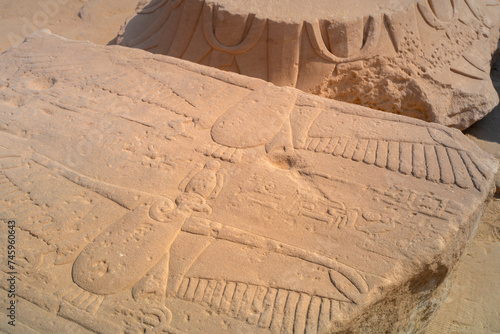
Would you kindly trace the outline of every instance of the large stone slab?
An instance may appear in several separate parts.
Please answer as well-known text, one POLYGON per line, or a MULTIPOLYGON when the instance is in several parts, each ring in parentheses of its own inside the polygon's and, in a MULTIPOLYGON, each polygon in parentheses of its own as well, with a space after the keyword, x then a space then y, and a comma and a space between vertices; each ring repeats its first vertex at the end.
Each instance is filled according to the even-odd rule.
MULTIPOLYGON (((482 149, 491 154, 500 161, 500 104, 489 114, 479 122, 476 123, 464 133, 472 140, 482 149)), ((500 57, 497 57, 496 61, 492 66, 491 77, 498 94, 500 95, 500 57)), ((500 173, 497 173, 496 178, 496 182, 497 194, 500 194, 500 173)), ((496 51, 500 56, 500 48, 496 51)))
POLYGON ((479 149, 458 130, 309 95, 292 88, 278 88, 266 82, 130 48, 97 46, 87 42, 68 41, 45 31, 0 55, 0 210, 2 242, 7 242, 8 221, 15 221, 15 265, 11 268, 2 260, 0 285, 5 291, 11 288, 8 278, 13 275, 18 300, 18 325, 41 331, 119 333, 161 332, 166 333, 336 333, 421 332, 446 293, 445 283, 476 229, 483 205, 493 188, 497 161, 479 149))
POLYGON ((372 0, 328 0, 317 1, 289 0, 284 1, 188 0, 153 0, 125 25, 117 36, 117 44, 143 49, 156 53, 168 55, 266 80, 280 86, 290 86, 322 96, 464 129, 483 117, 498 103, 498 97, 489 78, 491 55, 496 48, 500 18, 500 2, 487 0, 406 0, 402 1, 372 0))

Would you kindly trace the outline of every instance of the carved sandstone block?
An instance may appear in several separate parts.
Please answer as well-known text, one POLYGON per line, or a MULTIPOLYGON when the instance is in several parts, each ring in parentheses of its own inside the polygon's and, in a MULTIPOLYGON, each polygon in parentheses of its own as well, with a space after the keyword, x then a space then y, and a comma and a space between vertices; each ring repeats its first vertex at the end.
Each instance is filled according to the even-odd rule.
MULTIPOLYGON (((475 230, 485 200, 491 194, 497 163, 457 130, 302 93, 294 88, 279 88, 269 83, 176 59, 118 46, 102 47, 86 42, 69 41, 44 32, 0 55, 0 216, 5 233, 8 220, 16 222, 16 279, 18 299, 33 315, 19 315, 18 323, 42 331, 48 323, 60 332, 74 331, 77 324, 82 333, 329 333, 422 332, 447 290, 442 288, 475 230), (45 320, 34 322, 35 315, 42 315, 45 320)), ((7 261, 1 261, 0 287, 9 290, 7 261)))
POLYGON ((401 1, 373 0, 362 1, 334 0, 309 1, 295 0, 278 1, 194 0, 153 0, 126 23, 116 38, 118 44, 176 57, 266 80, 280 86, 290 86, 322 96, 464 129, 483 117, 499 102, 489 77, 491 55, 497 46, 500 2, 496 0, 408 0, 401 1))

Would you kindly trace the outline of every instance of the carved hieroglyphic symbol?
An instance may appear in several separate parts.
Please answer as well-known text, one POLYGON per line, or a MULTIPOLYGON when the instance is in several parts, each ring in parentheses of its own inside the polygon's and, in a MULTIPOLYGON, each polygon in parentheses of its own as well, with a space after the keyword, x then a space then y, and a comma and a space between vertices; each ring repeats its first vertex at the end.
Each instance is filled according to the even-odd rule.
POLYGON ((224 240, 239 244, 246 245, 288 256, 329 268, 332 282, 335 287, 338 290, 350 300, 355 303, 362 303, 362 295, 368 293, 368 287, 364 278, 354 269, 319 253, 298 247, 282 242, 265 237, 233 227, 210 221, 194 218, 196 219, 187 219, 182 228, 183 231, 195 234, 209 236, 216 239, 224 240), (345 285, 346 279, 351 283, 345 285))
POLYGON ((251 26, 247 33, 237 45, 224 45, 219 41, 215 35, 215 30, 214 23, 216 12, 214 9, 214 4, 210 3, 205 3, 203 10, 203 32, 207 41, 214 50, 225 52, 235 55, 243 54, 251 50, 255 46, 262 36, 263 33, 266 26, 266 20, 262 20, 254 17, 250 17, 251 26))
POLYGON ((378 44, 383 24, 381 16, 370 16, 368 20, 368 32, 365 39, 364 34, 364 28, 360 29, 356 25, 363 24, 363 19, 350 24, 346 23, 339 26, 333 26, 331 22, 327 24, 328 36, 332 39, 328 42, 330 49, 327 47, 321 31, 320 23, 306 23, 307 32, 312 45, 316 53, 322 58, 333 63, 340 63, 351 62, 368 58, 373 55, 373 53, 378 44), (337 42, 334 38, 338 35, 345 36, 346 40, 337 42), (352 29, 357 32, 354 36, 358 37, 358 40, 349 40, 349 38, 354 38, 352 32, 348 31, 352 29), (342 55, 335 55, 332 47, 337 47, 342 55), (360 46, 359 50, 355 50, 355 48, 352 44, 360 46))
MULTIPOLYGON (((216 198, 223 185, 222 175, 219 170, 222 166, 216 161, 209 161, 204 168, 188 175, 186 182, 181 188, 183 192, 177 197, 174 204, 170 199, 160 196, 152 196, 148 194, 123 188, 92 179, 77 173, 64 166, 41 155, 35 154, 31 158, 36 162, 75 184, 93 191, 115 202, 130 211, 97 235, 89 234, 85 236, 93 239, 77 256, 73 265, 72 278, 77 285, 65 294, 63 300, 82 310, 92 313, 96 313, 106 295, 115 294, 133 286, 133 296, 138 301, 146 294, 160 301, 164 300, 167 281, 164 270, 168 267, 168 250, 185 220, 193 212, 211 213, 212 209, 206 204, 206 200, 216 198), (150 284, 147 280, 155 282, 150 284)), ((59 246, 63 246, 64 242, 45 248, 40 255, 45 255, 50 252, 59 251, 59 246)), ((36 229, 25 228, 37 236, 36 229)), ((63 261, 57 264, 68 263, 63 261)))
MULTIPOLYGON (((39 267, 45 253, 60 266, 44 263, 40 266, 65 273, 64 284, 73 286, 68 294, 45 294, 40 305, 50 304, 50 312, 103 332, 122 332, 115 318, 100 323, 109 310, 122 303, 132 311, 126 314, 147 324, 150 318, 159 329, 170 332, 171 311, 176 314, 174 321, 183 321, 172 305, 189 301, 249 324, 277 332, 327 331, 338 315, 351 307, 357 311, 377 300, 379 292, 399 279, 406 280, 404 270, 413 264, 412 256, 403 259, 398 244, 391 243, 401 229, 402 239, 409 240, 418 234, 418 242, 427 241, 436 235, 420 229, 423 225, 402 224, 400 217, 411 215, 430 225, 440 225, 443 235, 455 233, 447 230, 449 224, 436 224, 452 218, 455 207, 442 196, 454 191, 458 202, 470 195, 476 204, 486 197, 486 190, 496 166, 482 152, 475 156, 465 139, 452 130, 301 94, 289 88, 278 88, 252 81, 234 101, 215 111, 203 126, 183 130, 197 132, 190 138, 171 141, 156 136, 152 123, 142 122, 144 108, 137 108, 137 122, 117 124, 120 139, 140 128, 141 141, 157 144, 167 153, 175 152, 185 158, 176 171, 142 169, 139 154, 125 166, 136 166, 141 177, 133 183, 136 173, 102 176, 111 171, 103 160, 80 157, 78 168, 65 166, 63 153, 71 151, 71 145, 64 146, 61 153, 48 152, 47 148, 58 147, 50 127, 32 121, 25 127, 30 130, 20 147, 37 152, 15 157, 13 165, 47 174, 51 182, 62 181, 52 189, 75 189, 81 201, 92 202, 72 233, 53 239, 54 224, 49 218, 25 229, 38 238, 41 252, 27 261, 39 267), (204 157, 191 150, 209 142, 231 152, 249 152, 250 159, 232 164, 204 157), (359 192, 350 188, 357 178, 371 177, 371 171, 384 177, 384 185, 413 183, 420 192, 387 188, 377 193, 367 186, 377 184, 372 179, 362 184, 359 192), (250 187, 243 183, 253 172, 261 177, 250 187), (296 274, 294 284, 281 272, 283 267, 296 274), (243 266, 242 277, 233 278, 227 272, 243 266), (351 198, 339 198, 343 191, 359 194, 351 198), (289 213, 290 198, 295 195, 300 196, 289 213), (309 280, 309 268, 314 269, 317 280, 309 280), (340 180, 331 192, 322 191, 328 186, 340 180), (421 192, 427 186, 441 195, 421 192), (395 262, 405 265, 395 273, 395 262), (356 257, 369 259, 356 263, 356 257), (105 216, 108 207, 114 214, 105 216), (86 222, 95 221, 87 230, 86 222), (286 260, 290 265, 280 267, 286 260), (394 248, 396 255, 388 254, 394 248)), ((219 75, 220 87, 210 82, 207 89, 218 94, 234 81, 251 79, 231 76, 180 61, 188 69, 178 70, 199 79, 189 90, 176 81, 172 86, 171 98, 185 103, 188 113, 158 114, 161 123, 181 114, 195 121, 196 115, 184 115, 202 110, 207 96, 202 76, 219 75), (191 88, 199 90, 189 97, 191 88)), ((131 92, 127 81, 126 97, 121 98, 118 82, 108 83, 113 92, 96 90, 91 81, 88 91, 107 99, 125 99, 142 106, 150 100, 156 107, 161 99, 151 91, 131 92)), ((18 180, 8 181, 0 177, 1 192, 24 212, 32 210, 27 192, 14 192, 10 185, 36 188, 35 182, 21 180, 24 172, 11 172, 18 180)), ((61 103, 53 108, 62 115, 69 114, 78 121, 71 123, 46 122, 55 127, 71 126, 80 135, 80 110, 61 103)), ((24 125, 30 111, 20 107, 15 113, 9 110, 1 116, 14 126, 24 125)), ((54 201, 40 195, 36 213, 43 215, 54 201)), ((165 85, 157 81, 159 93, 165 92, 172 75, 166 70, 165 85)), ((169 58, 163 60, 167 69, 177 62, 169 58)), ((61 92, 55 89, 44 96, 48 99, 61 92)), ((112 153, 115 146, 108 145, 102 151, 112 153)), ((129 324, 132 331, 149 330, 129 324)), ((10 169, 7 157, 0 164, 10 169)), ((39 66, 29 67, 40 76, 39 66)), ((43 293, 43 287, 37 286, 32 291, 43 293)), ((111 117, 111 111, 105 110, 103 118, 111 117)), ((94 82, 104 83, 99 75, 94 82)), ((147 76, 148 83, 156 80, 147 76)))
POLYGON ((216 173, 221 166, 216 160, 207 163, 203 169, 190 178, 182 193, 176 199, 176 208, 168 198, 152 198, 140 203, 129 212, 126 216, 114 223, 85 248, 76 260, 73 269, 73 280, 82 288, 93 293, 104 295, 117 293, 134 285, 152 269, 156 266, 165 255, 185 220, 193 211, 211 213, 211 208, 206 204, 206 200, 217 194, 222 186, 222 182, 217 177, 216 173), (122 256, 127 253, 126 259, 122 256))
POLYGON ((425 20, 429 25, 438 30, 442 30, 446 29, 453 20, 457 17, 458 13, 458 0, 445 1, 427 0, 420 0, 417 5, 418 9, 425 20))
POLYGON ((447 199, 439 197, 432 193, 422 193, 414 190, 404 189, 400 187, 394 186, 391 188, 384 191, 376 189, 372 189, 376 195, 375 194, 375 199, 390 205, 403 207, 412 211, 418 212, 428 216, 444 219, 455 219, 460 215, 462 210, 458 204, 447 199))

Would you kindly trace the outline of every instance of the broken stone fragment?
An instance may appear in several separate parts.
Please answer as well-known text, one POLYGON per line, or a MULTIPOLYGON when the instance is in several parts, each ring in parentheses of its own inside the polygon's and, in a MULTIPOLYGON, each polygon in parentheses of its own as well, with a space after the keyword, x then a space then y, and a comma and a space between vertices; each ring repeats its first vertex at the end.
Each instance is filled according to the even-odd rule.
POLYGON ((118 44, 171 56, 269 81, 279 86, 291 86, 317 95, 442 124, 447 126, 465 129, 491 111, 499 100, 489 78, 491 56, 496 47, 500 17, 500 5, 498 1, 476 0, 406 0, 402 1, 372 0, 355 1, 337 0, 306 1, 298 0, 275 1, 197 0, 153 0, 125 24, 116 40, 118 44))
MULTIPOLYGON (((455 129, 307 94, 293 88, 279 88, 267 82, 135 49, 72 41, 42 32, 0 55, 0 220, 16 220, 18 246, 18 296, 27 310, 43 316, 43 322, 32 323, 31 317, 19 318, 19 323, 42 331, 48 321, 57 333, 78 325, 93 332, 110 333, 168 332, 173 333, 377 333, 423 333, 431 315, 445 297, 450 275, 474 233, 485 201, 491 194, 498 162, 455 129)), ((0 279, 0 286, 6 290, 6 279, 0 279)), ((6 276, 8 269, 2 266, 0 274, 6 276)))

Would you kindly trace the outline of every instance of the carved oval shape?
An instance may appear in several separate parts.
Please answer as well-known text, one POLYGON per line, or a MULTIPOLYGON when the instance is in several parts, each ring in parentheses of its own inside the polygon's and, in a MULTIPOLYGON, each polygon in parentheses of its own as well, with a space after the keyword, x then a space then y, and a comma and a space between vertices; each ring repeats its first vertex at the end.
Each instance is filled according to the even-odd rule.
POLYGON ((215 123, 211 131, 212 139, 219 144, 235 148, 248 148, 260 146, 270 141, 279 131, 282 127, 290 113, 295 103, 296 95, 294 91, 287 89, 281 89, 278 95, 271 86, 265 85, 249 95, 242 101, 229 111, 222 115, 215 123))
POLYGON ((74 263, 72 275, 73 281, 83 289, 96 294, 105 295, 117 293, 133 286, 162 258, 176 234, 179 224, 168 224, 156 222, 149 217, 149 205, 143 204, 110 226, 82 251, 74 263))
POLYGON ((432 27, 438 30, 442 30, 446 29, 451 22, 457 17, 458 13, 458 0, 448 0, 444 1, 438 0, 420 0, 417 5, 419 11, 426 22, 432 27))
POLYGON ((362 300, 361 295, 367 292, 366 283, 362 280, 355 280, 351 275, 347 275, 336 270, 329 270, 330 279, 335 288, 343 295, 350 300, 355 303, 361 303, 362 300))
POLYGON ((491 11, 491 13, 488 13, 482 10, 475 0, 465 0, 465 2, 475 17, 480 21, 487 27, 489 28, 493 28, 495 24, 495 20, 493 15, 494 15, 494 11, 491 11))
POLYGON ((450 22, 452 21, 454 17, 455 7, 451 0, 428 0, 429 4, 430 7, 435 16, 441 21, 446 22, 450 22))

